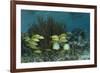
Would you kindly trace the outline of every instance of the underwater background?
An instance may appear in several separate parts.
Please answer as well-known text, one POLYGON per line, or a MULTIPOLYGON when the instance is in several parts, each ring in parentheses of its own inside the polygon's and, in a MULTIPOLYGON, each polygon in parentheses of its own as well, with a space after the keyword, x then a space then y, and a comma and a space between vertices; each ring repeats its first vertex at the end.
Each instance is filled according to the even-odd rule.
POLYGON ((67 29, 68 31, 72 31, 73 29, 78 27, 84 29, 89 35, 90 29, 90 14, 88 13, 84 13, 80 12, 82 13, 76 12, 63 12, 49 11, 43 11, 29 10, 21 10, 21 22, 22 20, 21 25, 21 30, 22 32, 26 32, 30 26, 31 24, 36 23, 37 23, 37 16, 43 16, 45 20, 47 16, 52 16, 56 21, 60 21, 61 23, 61 21, 65 24, 66 24, 68 28, 67 29))
POLYGON ((90 59, 90 13, 74 12, 70 12, 52 11, 48 11, 30 10, 21 10, 21 62, 27 63, 28 62, 42 62, 55 61, 59 61, 76 60, 86 60, 90 59))

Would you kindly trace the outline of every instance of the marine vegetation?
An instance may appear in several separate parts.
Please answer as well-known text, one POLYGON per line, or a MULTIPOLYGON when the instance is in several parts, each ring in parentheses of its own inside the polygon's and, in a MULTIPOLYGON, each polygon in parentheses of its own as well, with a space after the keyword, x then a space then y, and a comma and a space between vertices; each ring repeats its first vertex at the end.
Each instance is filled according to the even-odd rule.
POLYGON ((55 61, 59 61, 76 60, 86 60, 90 58, 89 53, 90 44, 89 41, 89 37, 88 39, 86 33, 83 29, 79 28, 76 28, 71 31, 65 30, 67 29, 67 25, 64 24, 53 19, 55 18, 48 16, 48 18, 46 19, 42 18, 44 17, 38 16, 37 23, 32 24, 28 30, 28 31, 23 33, 22 31, 21 36, 21 61, 22 63, 33 62, 42 62, 55 61))

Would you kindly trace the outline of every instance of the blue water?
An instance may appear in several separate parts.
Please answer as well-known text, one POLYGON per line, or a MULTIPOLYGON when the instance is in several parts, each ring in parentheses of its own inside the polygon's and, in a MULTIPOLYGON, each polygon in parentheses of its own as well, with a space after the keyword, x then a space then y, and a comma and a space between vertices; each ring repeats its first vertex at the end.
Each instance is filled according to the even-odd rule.
POLYGON ((48 16, 50 16, 54 18, 55 20, 55 21, 63 23, 67 25, 67 28, 65 28, 69 31, 71 31, 75 28, 80 28, 84 30, 85 32, 89 33, 90 31, 90 13, 84 13, 80 12, 82 13, 76 12, 67 12, 53 11, 44 11, 30 10, 21 10, 21 32, 27 32, 27 31, 30 26, 31 25, 35 23, 37 23, 37 17, 39 16, 43 16, 45 20, 47 17, 48 16))

